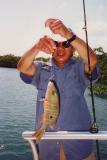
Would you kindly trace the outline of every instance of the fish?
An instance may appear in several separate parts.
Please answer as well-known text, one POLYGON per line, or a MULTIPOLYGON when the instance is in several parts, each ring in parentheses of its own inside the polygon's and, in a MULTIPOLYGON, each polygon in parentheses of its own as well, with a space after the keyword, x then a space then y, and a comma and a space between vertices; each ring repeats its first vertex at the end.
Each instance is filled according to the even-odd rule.
POLYGON ((59 105, 60 101, 60 98, 57 86, 55 82, 56 81, 50 80, 48 83, 46 91, 44 100, 43 104, 44 110, 41 120, 41 128, 40 128, 34 132, 32 136, 35 137, 36 137, 36 143, 39 143, 40 139, 41 139, 45 132, 48 127, 53 128, 54 128, 55 125, 58 118, 60 108, 59 110, 60 103, 59 105))

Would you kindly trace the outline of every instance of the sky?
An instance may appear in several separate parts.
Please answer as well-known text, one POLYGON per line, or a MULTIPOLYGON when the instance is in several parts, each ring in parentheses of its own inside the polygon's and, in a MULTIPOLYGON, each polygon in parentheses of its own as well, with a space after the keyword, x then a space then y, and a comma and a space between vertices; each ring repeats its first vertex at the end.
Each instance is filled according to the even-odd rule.
MULTIPOLYGON (((37 43, 39 39, 45 35, 48 35, 57 40, 61 40, 59 36, 55 35, 53 35, 51 31, 47 28, 46 29, 44 24, 45 22, 48 18, 57 18, 61 20, 62 20, 65 25, 73 30, 73 32, 84 40, 85 40, 85 33, 83 29, 84 25, 83 1, 84 0, 0 0, 0 55, 11 54, 13 54, 17 56, 21 56, 29 49, 35 44, 37 43)), ((85 0, 86 10, 87 23, 88 37, 89 45, 93 48, 97 48, 101 46, 106 53, 107 51, 107 43, 106 45, 107 39, 107 1, 105 0, 85 0)))

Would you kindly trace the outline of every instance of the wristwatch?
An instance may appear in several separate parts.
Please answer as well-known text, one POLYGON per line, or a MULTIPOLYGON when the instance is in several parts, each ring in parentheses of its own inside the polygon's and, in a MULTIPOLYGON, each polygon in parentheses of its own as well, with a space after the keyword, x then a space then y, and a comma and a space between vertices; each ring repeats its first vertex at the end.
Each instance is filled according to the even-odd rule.
POLYGON ((76 39, 78 37, 74 34, 72 37, 67 40, 69 43, 70 43, 76 39))

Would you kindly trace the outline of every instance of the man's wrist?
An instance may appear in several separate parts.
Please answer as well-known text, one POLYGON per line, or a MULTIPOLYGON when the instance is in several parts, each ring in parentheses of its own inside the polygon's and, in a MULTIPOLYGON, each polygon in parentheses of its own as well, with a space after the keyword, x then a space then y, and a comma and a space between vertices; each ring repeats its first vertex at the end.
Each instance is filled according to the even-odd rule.
POLYGON ((69 39, 73 34, 72 29, 71 28, 67 28, 65 36, 66 39, 69 39))
POLYGON ((73 30, 69 29, 66 34, 66 37, 65 37, 69 43, 70 43, 76 39, 78 37, 71 31, 73 30))
POLYGON ((67 40, 73 36, 73 32, 68 31, 65 36, 65 37, 67 40))
POLYGON ((38 49, 37 45, 34 45, 31 49, 33 53, 34 51, 34 54, 38 54, 40 50, 38 49))
POLYGON ((70 43, 76 39, 77 37, 75 34, 67 40, 69 43, 70 43))

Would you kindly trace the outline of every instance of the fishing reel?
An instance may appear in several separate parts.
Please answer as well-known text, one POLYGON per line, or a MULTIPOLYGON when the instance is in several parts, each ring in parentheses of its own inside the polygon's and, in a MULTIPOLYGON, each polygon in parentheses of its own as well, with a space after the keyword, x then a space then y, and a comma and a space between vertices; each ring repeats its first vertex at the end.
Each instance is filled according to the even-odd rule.
POLYGON ((99 132, 97 131, 99 131, 97 126, 95 122, 94 122, 92 126, 89 131, 91 132, 89 133, 94 133, 92 134, 97 133, 99 132))

